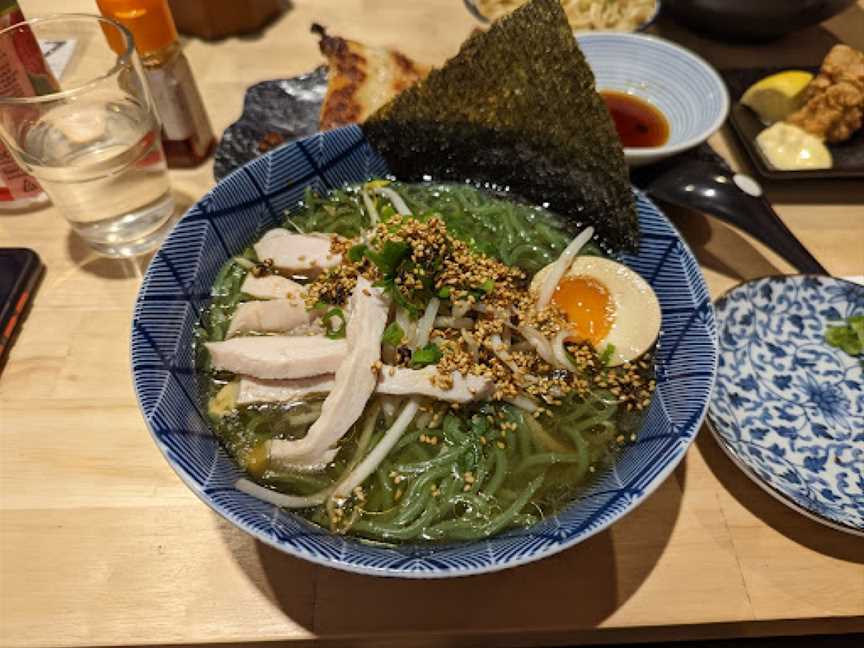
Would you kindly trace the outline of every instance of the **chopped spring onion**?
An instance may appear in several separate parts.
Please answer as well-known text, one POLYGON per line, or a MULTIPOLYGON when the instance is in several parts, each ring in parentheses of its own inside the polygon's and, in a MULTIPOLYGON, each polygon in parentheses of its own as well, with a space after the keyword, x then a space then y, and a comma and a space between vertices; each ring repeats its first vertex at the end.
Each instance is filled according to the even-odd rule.
POLYGON ((395 347, 400 345, 405 334, 398 322, 394 321, 386 327, 382 336, 382 342, 395 347))
POLYGON ((411 252, 411 246, 405 242, 386 241, 380 251, 375 251, 365 244, 358 244, 350 248, 347 255, 349 260, 355 263, 359 262, 366 256, 379 270, 385 279, 391 279, 402 262, 411 252))
POLYGON ((424 347, 416 349, 413 353, 411 363, 413 368, 419 368, 438 363, 442 357, 442 353, 438 347, 433 343, 427 343, 424 347))
POLYGON ((494 280, 490 279, 486 279, 485 281, 480 284, 477 288, 484 293, 487 294, 491 293, 495 289, 495 284, 494 280))
POLYGON ((368 248, 364 249, 364 255, 377 266, 382 275, 386 278, 391 277, 395 274, 402 261, 411 254, 411 247, 409 243, 404 242, 386 241, 378 253, 368 248))
POLYGON ((355 263, 359 263, 365 255, 366 250, 368 249, 366 245, 362 244, 358 244, 350 248, 347 255, 349 260, 355 263))
POLYGON ((599 358, 601 363, 607 367, 614 354, 616 349, 614 344, 607 344, 599 358))
POLYGON ((331 339, 340 339, 346 337, 346 319, 344 313, 340 307, 333 307, 324 314, 321 319, 325 327, 325 336, 331 339), (334 318, 339 323, 338 327, 333 324, 334 318))

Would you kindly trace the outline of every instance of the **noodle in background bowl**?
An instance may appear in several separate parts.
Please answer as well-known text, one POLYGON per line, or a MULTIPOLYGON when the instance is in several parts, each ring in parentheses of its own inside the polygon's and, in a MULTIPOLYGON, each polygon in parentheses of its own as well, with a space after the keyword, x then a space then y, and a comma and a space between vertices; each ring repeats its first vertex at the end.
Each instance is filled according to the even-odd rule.
POLYGON ((657 356, 657 390, 636 442, 622 450, 613 468, 585 488, 583 496, 556 514, 529 528, 506 531, 485 540, 444 544, 410 544, 393 547, 375 546, 351 537, 338 536, 301 518, 236 490, 233 483, 243 475, 212 434, 199 399, 192 342, 194 326, 221 265, 270 228, 282 223, 283 211, 296 205, 309 185, 319 191, 387 174, 386 165, 354 125, 289 143, 229 174, 183 216, 153 259, 138 295, 132 325, 132 374, 139 405, 157 446, 186 485, 217 513, 259 540, 292 555, 327 566, 365 574, 420 578, 454 577, 494 571, 530 562, 564 550, 599 532, 636 507, 672 472, 694 439, 704 417, 716 371, 717 345, 713 310, 704 280, 692 253, 662 213, 640 193, 636 195, 641 229, 640 252, 621 259, 651 283, 661 303, 663 326, 657 356))
MULTIPOLYGON (((563 0, 562 3, 572 28, 577 32, 596 30, 644 31, 653 24, 659 15, 661 4, 660 0, 632 0, 628 2, 615 2, 609 3, 604 0, 563 0), (610 21, 620 17, 625 23, 617 26, 610 21)), ((527 0, 464 0, 465 7, 479 21, 489 23, 513 10, 527 0), (497 12, 489 11, 489 4, 497 5, 497 12)))

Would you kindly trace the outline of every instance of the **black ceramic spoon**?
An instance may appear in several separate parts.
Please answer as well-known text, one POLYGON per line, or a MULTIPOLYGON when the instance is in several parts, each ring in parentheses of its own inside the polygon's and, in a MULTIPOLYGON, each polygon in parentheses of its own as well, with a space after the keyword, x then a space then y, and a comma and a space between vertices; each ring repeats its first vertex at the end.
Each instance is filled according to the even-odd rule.
POLYGON ((748 175, 734 173, 708 145, 703 145, 697 149, 674 157, 654 165, 634 170, 631 177, 634 183, 655 199, 681 207, 705 212, 748 233, 776 252, 802 273, 829 275, 828 271, 822 266, 785 225, 765 197, 758 182, 748 175))

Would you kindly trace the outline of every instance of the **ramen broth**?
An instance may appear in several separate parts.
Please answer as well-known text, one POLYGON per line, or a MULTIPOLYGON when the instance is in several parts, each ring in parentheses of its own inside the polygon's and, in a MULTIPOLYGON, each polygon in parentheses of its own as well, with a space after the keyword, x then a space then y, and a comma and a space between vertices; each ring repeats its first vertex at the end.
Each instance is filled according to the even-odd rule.
MULTIPOLYGON (((531 526, 575 500, 584 486, 605 472, 621 448, 635 440, 647 410, 627 407, 602 378, 586 392, 562 395, 536 414, 508 402, 481 399, 456 408, 439 401, 424 401, 417 415, 375 471, 363 483, 359 495, 336 512, 331 502, 298 509, 299 514, 321 526, 380 543, 465 540, 488 536, 507 528, 531 526)), ((213 409, 236 376, 211 369, 202 343, 224 339, 227 323, 243 297, 239 288, 247 274, 260 262, 251 248, 227 264, 215 283, 213 304, 203 313, 197 343, 203 399, 210 411, 213 428, 224 447, 254 481, 274 492, 306 497, 326 490, 381 441, 397 415, 391 398, 372 395, 363 414, 339 442, 336 457, 321 472, 300 472, 270 463, 262 449, 271 439, 302 439, 321 410, 322 396, 284 403, 273 403, 213 409)), ((419 220, 433 214, 445 223, 450 236, 469 243, 473 250, 525 271, 526 278, 556 260, 574 234, 562 219, 549 211, 463 185, 395 184, 390 185, 419 220)), ((369 213, 357 187, 321 196, 309 193, 302 207, 286 217, 286 228, 307 232, 334 232, 353 238, 370 226, 369 213)), ((653 362, 649 352, 630 368, 647 386, 653 379, 653 362)), ((377 199, 377 215, 382 221, 394 216, 395 208, 387 200, 377 199)), ((604 255, 596 243, 587 244, 579 254, 604 255)))

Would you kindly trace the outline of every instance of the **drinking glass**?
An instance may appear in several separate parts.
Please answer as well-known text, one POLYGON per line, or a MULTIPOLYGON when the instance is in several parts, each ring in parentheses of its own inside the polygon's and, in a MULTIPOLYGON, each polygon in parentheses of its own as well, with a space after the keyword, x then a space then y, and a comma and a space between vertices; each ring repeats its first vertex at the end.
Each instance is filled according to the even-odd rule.
POLYGON ((171 227, 174 209, 160 137, 160 125, 129 30, 113 20, 94 15, 68 14, 34 19, 0 30, 0 53, 11 53, 7 61, 17 54, 22 70, 30 76, 34 90, 43 94, 0 97, 0 137, 20 166, 38 180, 76 233, 99 253, 120 258, 144 253, 156 247, 171 227), (32 37, 43 43, 74 40, 74 51, 60 79, 34 77, 31 70, 45 67, 27 58, 33 56, 32 37))

